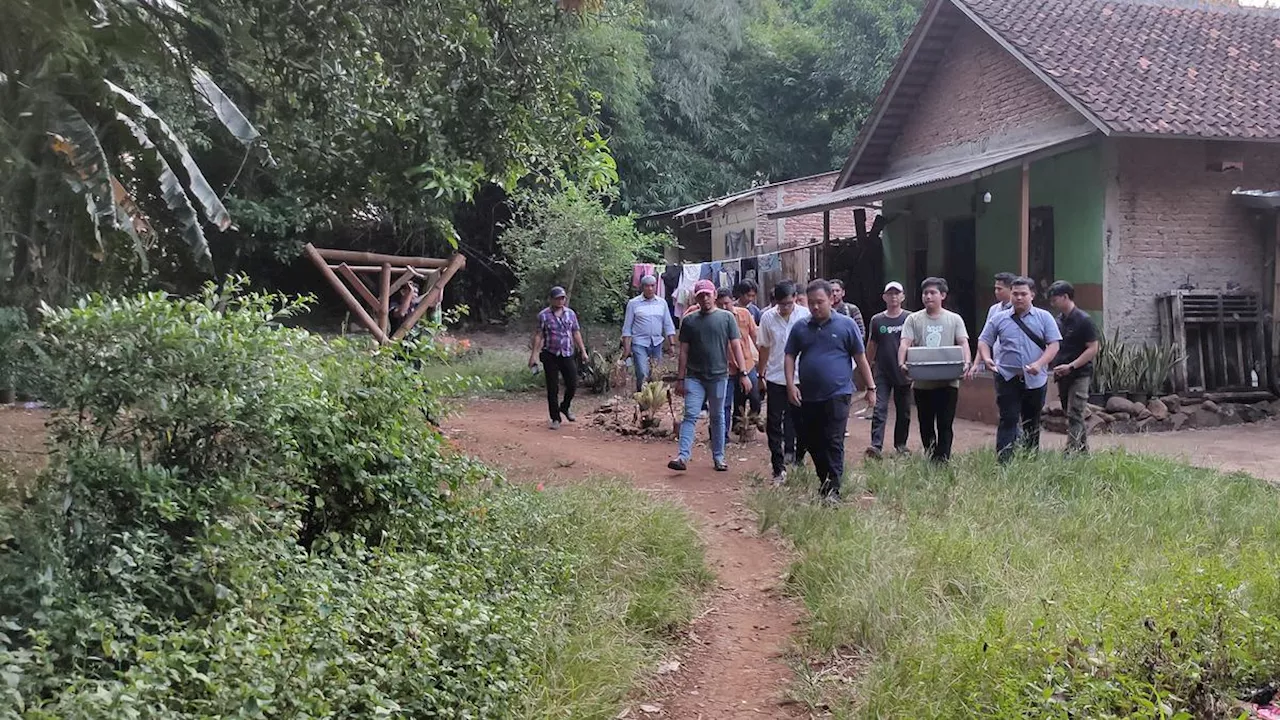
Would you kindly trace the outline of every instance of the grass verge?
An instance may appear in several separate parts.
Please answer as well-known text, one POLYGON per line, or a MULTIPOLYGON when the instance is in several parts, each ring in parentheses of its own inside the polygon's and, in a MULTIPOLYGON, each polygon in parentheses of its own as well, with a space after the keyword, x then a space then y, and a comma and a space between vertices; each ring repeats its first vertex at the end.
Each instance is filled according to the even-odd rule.
POLYGON ((444 389, 455 388, 458 394, 473 394, 477 388, 484 392, 523 392, 543 387, 541 377, 532 373, 527 366, 528 352, 512 349, 481 349, 477 348, 451 358, 424 365, 422 372, 426 380, 444 389))
POLYGON ((872 508, 823 509, 796 490, 762 491, 755 501, 763 527, 777 526, 799 551, 789 582, 808 607, 812 623, 804 643, 815 659, 841 657, 857 670, 851 678, 823 672, 815 661, 798 685, 811 704, 829 704, 838 718, 1236 718, 1242 713, 1233 701, 1248 689, 1280 679, 1279 496, 1274 488, 1245 475, 1226 475, 1153 458, 1111 452, 1073 461, 1047 455, 1001 468, 988 451, 959 458, 949 469, 919 461, 874 463, 848 482, 846 498, 865 490, 877 498, 872 508))
POLYGON ((545 608, 533 643, 533 681, 527 689, 518 715, 528 718, 614 718, 624 697, 640 683, 661 658, 676 631, 692 620, 699 598, 714 577, 705 564, 703 546, 684 511, 671 504, 656 502, 638 491, 621 485, 595 483, 584 486, 535 492, 513 491, 502 496, 508 521, 519 523, 530 542, 549 554, 560 554, 567 560, 560 564, 570 576, 563 592, 545 608))

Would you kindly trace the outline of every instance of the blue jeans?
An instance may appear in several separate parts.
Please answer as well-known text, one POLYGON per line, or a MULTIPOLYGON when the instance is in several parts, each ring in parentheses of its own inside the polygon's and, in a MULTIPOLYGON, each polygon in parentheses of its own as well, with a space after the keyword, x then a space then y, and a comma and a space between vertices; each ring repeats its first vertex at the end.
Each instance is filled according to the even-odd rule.
POLYGON ((663 354, 663 345, 659 344, 655 346, 643 347, 632 345, 632 360, 636 381, 636 391, 640 390, 650 377, 652 363, 661 361, 663 354))
POLYGON ((713 460, 723 461, 726 443, 725 414, 716 410, 724 407, 728 379, 704 380, 690 377, 685 380, 685 391, 684 416, 680 431, 680 452, 679 457, 687 462, 691 457, 697 421, 705 402, 709 410, 710 438, 713 460))

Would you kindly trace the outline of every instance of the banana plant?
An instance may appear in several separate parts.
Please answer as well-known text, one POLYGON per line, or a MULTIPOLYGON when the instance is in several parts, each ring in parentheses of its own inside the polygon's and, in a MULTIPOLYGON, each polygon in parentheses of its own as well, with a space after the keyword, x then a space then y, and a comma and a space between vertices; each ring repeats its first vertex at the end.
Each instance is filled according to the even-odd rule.
POLYGON ((205 70, 195 66, 166 39, 186 20, 183 6, 174 0, 7 0, 0 9, 0 161, 7 177, 0 185, 0 281, 11 281, 20 254, 29 284, 39 286, 44 263, 79 237, 93 238, 87 254, 100 262, 117 244, 106 239, 116 232, 131 239, 133 253, 145 268, 148 250, 156 245, 158 228, 176 227, 194 264, 207 271, 213 269, 207 227, 222 233, 233 225, 219 191, 208 181, 183 140, 161 114, 124 85, 123 79, 140 68, 179 79, 202 105, 209 118, 226 129, 245 150, 245 160, 255 153, 265 165, 275 165, 259 132, 205 70), (66 209, 82 206, 84 222, 78 224, 66 209), (71 194, 57 193, 56 184, 71 194))

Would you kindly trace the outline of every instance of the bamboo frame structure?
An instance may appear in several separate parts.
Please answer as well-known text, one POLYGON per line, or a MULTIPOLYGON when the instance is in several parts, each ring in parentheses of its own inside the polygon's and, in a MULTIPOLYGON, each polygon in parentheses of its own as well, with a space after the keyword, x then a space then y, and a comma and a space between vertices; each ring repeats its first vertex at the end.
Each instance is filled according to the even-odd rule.
POLYGON ((465 266, 465 257, 459 252, 447 259, 401 256, 320 248, 308 243, 303 252, 317 267, 360 324, 364 326, 381 345, 400 341, 427 312, 441 303, 445 287, 455 274, 465 266), (423 296, 414 311, 394 334, 390 335, 390 300, 407 283, 416 278, 427 280, 423 296), (375 276, 377 295, 364 276, 375 276))

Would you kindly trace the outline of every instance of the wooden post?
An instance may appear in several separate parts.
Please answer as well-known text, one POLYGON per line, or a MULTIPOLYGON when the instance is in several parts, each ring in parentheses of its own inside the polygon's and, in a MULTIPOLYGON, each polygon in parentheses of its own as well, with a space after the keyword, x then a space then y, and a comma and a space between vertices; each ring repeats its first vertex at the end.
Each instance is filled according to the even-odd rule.
POLYGON ((328 265, 325 259, 313 245, 309 243, 304 248, 304 252, 320 270, 332 287, 343 299, 352 313, 370 332, 379 343, 386 344, 390 341, 387 336, 342 281, 328 265))
POLYGON ((444 288, 453 276, 457 272, 465 266, 465 256, 457 252, 448 262, 414 311, 392 337, 393 342, 401 340, 424 315, 430 309, 442 301, 444 288))
POLYGON ((331 262, 340 262, 364 265, 379 265, 387 263, 417 267, 441 269, 449 264, 448 260, 434 258, 408 257, 342 250, 326 249, 317 251, 321 257, 331 262))
POLYGON ((823 241, 820 252, 818 268, 821 277, 827 278, 830 275, 828 266, 831 237, 831 214, 829 210, 823 212, 823 241))
POLYGON ((391 291, 390 292, 391 278, 391 263, 384 263, 381 267, 380 279, 379 308, 379 315, 378 319, 380 327, 384 333, 389 332, 389 319, 391 291))
POLYGON ((1021 168, 1021 183, 1019 207, 1020 239, 1019 275, 1027 276, 1029 271, 1030 198, 1030 167, 1029 162, 1023 161, 1021 168))
POLYGON ((380 304, 360 278, 344 263, 339 265, 337 272, 342 278, 346 279, 357 294, 367 305, 371 311, 376 311, 380 304))

